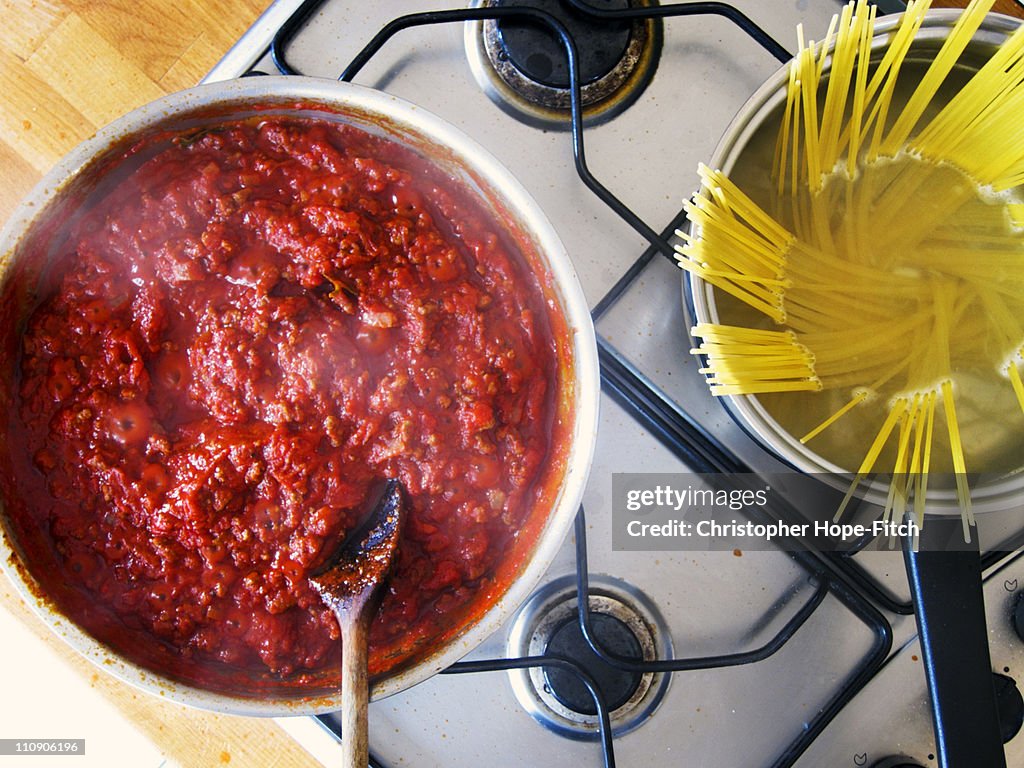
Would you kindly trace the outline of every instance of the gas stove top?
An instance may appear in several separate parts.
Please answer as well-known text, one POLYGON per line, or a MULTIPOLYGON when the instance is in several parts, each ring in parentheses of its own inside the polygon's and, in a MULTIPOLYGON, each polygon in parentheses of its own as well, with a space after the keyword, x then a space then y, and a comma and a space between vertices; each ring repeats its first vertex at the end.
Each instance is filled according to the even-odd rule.
MULTIPOLYGON (((358 69, 353 81, 405 98, 457 125, 505 164, 543 207, 573 259, 595 319, 602 364, 603 397, 597 449, 581 516, 544 582, 514 620, 447 673, 370 706, 371 750, 379 766, 577 765, 798 766, 935 766, 935 745, 907 580, 900 552, 861 552, 852 556, 732 549, 679 552, 627 552, 612 550, 612 477, 617 473, 781 472, 785 468, 745 435, 711 396, 691 354, 679 272, 663 245, 682 220, 681 203, 698 186, 697 163, 707 160, 734 114, 795 46, 795 27, 802 22, 811 37, 821 37, 842 4, 831 0, 740 0, 731 5, 692 3, 688 15, 630 21, 562 14, 581 51, 583 125, 570 130, 561 43, 523 20, 446 20, 397 31, 358 69), (603 199, 581 178, 574 160, 574 139, 585 148, 586 168, 614 200, 603 199), (595 678, 600 694, 595 700, 573 664, 558 663, 552 656, 574 660, 595 678), (621 663, 604 664, 583 638, 590 633, 621 663)), ((208 81, 281 71, 336 79, 388 22, 406 14, 465 9, 455 1, 392 0, 384 3, 277 0, 209 75, 208 81)), ((1005 689, 1002 713, 1010 731, 1024 711, 1012 679, 1024 673, 1024 645, 1012 620, 1024 582, 1024 560, 1008 529, 987 544, 985 588, 993 666, 1005 689)), ((307 745, 330 757, 338 721, 329 716, 290 724, 307 745)), ((1024 766, 1024 736, 1006 745, 1009 764, 1024 766)), ((470 16, 493 16, 498 0, 484 0, 470 16)), ((558 11, 559 2, 534 0, 525 5, 558 11)), ((629 3, 590 0, 605 12, 629 3)), ((901 3, 878 3, 881 11, 898 11, 901 3)))

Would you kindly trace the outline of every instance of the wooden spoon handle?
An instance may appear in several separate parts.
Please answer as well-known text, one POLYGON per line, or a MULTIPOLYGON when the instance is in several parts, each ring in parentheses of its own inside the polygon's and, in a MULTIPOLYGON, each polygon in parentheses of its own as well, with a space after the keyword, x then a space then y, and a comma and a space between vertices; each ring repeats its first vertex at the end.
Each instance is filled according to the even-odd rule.
POLYGON ((348 768, 368 768, 368 718, 367 713, 369 688, 368 681, 368 635, 372 611, 360 610, 344 614, 338 610, 342 639, 342 669, 341 673, 342 693, 342 741, 343 767, 348 768))

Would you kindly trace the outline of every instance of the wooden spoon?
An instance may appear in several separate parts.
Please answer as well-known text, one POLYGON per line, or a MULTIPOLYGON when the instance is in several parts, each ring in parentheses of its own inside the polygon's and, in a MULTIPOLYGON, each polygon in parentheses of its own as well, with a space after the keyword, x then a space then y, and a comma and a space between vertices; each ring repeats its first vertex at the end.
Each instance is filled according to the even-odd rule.
POLYGON ((380 499, 360 527, 347 537, 336 554, 320 572, 310 578, 310 583, 336 615, 340 626, 342 639, 342 742, 343 764, 347 768, 365 768, 368 764, 368 729, 367 710, 369 689, 367 664, 369 627, 379 607, 382 584, 386 581, 393 563, 404 518, 403 489, 397 480, 389 480, 380 499))

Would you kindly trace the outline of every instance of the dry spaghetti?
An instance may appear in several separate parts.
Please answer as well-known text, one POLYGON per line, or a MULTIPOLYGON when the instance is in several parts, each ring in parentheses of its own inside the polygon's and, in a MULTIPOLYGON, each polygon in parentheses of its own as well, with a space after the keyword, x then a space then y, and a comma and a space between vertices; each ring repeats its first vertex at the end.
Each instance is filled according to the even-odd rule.
POLYGON ((800 37, 800 50, 791 63, 772 164, 772 187, 765 200, 755 200, 722 172, 701 166, 702 189, 685 208, 698 234, 680 233, 679 265, 728 296, 722 304, 749 307, 728 324, 701 324, 693 329, 713 395, 830 392, 831 411, 803 435, 809 442, 872 405, 880 416, 847 497, 884 461, 897 479, 891 485, 884 515, 923 514, 929 472, 936 467, 933 442, 944 443, 944 461, 954 473, 967 538, 974 520, 967 478, 969 450, 956 409, 965 371, 983 370, 992 380, 1001 378, 1024 412, 1024 382, 1020 371, 1024 334, 1024 204, 1014 195, 1024 180, 1024 141, 1019 126, 1024 107, 1024 26, 1018 28, 965 83, 956 83, 958 65, 994 0, 972 0, 924 68, 911 54, 929 2, 910 2, 881 53, 874 51, 875 6, 856 0, 836 16, 821 46, 800 37))

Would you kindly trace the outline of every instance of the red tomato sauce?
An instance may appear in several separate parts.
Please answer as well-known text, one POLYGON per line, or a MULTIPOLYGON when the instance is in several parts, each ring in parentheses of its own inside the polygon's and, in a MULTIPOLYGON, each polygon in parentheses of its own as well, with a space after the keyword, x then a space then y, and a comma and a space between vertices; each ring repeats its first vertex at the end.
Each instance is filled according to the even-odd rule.
POLYGON ((24 329, 10 465, 31 467, 4 484, 20 501, 9 506, 19 528, 33 530, 56 571, 48 577, 74 592, 72 618, 109 636, 129 635, 138 656, 180 659, 181 665, 214 665, 292 681, 333 674, 340 652, 336 620, 307 582, 368 508, 375 484, 388 476, 402 480, 410 503, 399 559, 371 635, 371 672, 377 674, 404 663, 473 614, 475 597, 494 601, 500 564, 539 498, 556 416, 558 354, 544 290, 518 249, 472 196, 410 150, 358 130, 318 120, 270 118, 233 123, 164 144, 77 222, 24 329))

